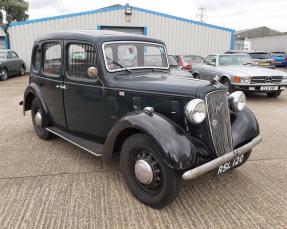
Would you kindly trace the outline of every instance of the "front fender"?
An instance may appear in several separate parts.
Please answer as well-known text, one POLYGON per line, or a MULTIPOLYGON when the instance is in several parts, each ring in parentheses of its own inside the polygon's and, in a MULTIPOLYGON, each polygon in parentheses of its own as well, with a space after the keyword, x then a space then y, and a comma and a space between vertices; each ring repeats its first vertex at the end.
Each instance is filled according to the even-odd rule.
POLYGON ((44 110, 48 115, 48 109, 45 102, 42 94, 38 85, 34 83, 31 83, 26 89, 24 93, 23 108, 23 113, 25 116, 25 111, 27 111, 31 109, 31 105, 34 98, 35 97, 37 97, 41 102, 44 110))
POLYGON ((164 162, 169 166, 174 169, 183 169, 190 168, 193 164, 195 160, 196 156, 196 149, 191 141, 185 131, 178 126, 171 120, 160 114, 156 113, 148 114, 142 111, 136 111, 129 114, 124 117, 117 122, 109 133, 104 145, 103 154, 104 159, 106 160, 111 158, 113 153, 118 136, 120 136, 123 131, 130 129, 134 129, 147 135, 160 147, 164 162))
POLYGON ((256 118, 252 111, 248 108, 246 107, 245 109, 237 113, 233 113, 231 114, 232 126, 232 133, 233 145, 234 149, 235 149, 245 144, 251 140, 252 139, 259 135, 260 132, 258 123, 256 118))

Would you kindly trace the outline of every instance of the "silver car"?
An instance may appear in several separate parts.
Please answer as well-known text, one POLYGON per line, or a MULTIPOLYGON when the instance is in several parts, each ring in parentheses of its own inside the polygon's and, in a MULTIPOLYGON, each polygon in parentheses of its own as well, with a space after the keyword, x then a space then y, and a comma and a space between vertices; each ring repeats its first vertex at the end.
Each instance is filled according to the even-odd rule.
POLYGON ((224 84, 229 91, 230 92, 238 90, 249 92, 253 92, 266 93, 270 97, 278 97, 283 90, 287 87, 287 74, 281 71, 266 68, 256 67, 251 57, 245 54, 218 54, 216 55, 209 55, 205 60, 203 64, 194 65, 192 71, 194 77, 207 80, 215 79, 224 84))

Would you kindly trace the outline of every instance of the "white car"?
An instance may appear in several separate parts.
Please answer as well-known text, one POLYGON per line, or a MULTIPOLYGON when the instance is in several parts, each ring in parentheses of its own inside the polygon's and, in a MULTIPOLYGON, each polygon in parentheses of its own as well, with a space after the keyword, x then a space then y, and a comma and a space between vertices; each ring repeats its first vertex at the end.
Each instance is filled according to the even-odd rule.
POLYGON ((210 80, 214 78, 226 86, 227 90, 231 92, 238 90, 250 92, 265 93, 270 97, 278 97, 281 93, 287 86, 287 74, 281 71, 265 68, 257 67, 252 59, 248 55, 244 54, 219 54, 215 55, 209 55, 202 64, 198 64, 193 66, 192 73, 195 78, 210 80))

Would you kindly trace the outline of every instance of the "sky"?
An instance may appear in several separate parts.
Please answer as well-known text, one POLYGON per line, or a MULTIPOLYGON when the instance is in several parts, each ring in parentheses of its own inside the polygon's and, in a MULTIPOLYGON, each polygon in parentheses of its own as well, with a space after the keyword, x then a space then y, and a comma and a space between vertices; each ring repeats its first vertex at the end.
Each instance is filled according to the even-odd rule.
POLYGON ((65 14, 93 10, 115 4, 120 4, 124 5, 128 3, 132 6, 138 7, 169 14, 193 20, 200 20, 196 16, 198 12, 198 8, 202 7, 206 8, 206 13, 207 17, 205 20, 206 23, 212 24, 238 30, 253 28, 262 26, 266 26, 282 32, 287 32, 287 0, 123 0, 125 1, 119 0, 28 0, 30 6, 29 11, 30 19, 34 19, 65 14))

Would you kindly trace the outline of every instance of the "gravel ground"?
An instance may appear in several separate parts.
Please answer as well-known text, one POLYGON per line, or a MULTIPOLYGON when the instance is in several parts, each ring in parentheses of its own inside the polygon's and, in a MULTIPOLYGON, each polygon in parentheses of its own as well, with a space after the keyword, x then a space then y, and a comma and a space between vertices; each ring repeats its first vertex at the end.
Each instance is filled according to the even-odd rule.
POLYGON ((255 113, 258 118, 264 140, 253 152, 249 161, 243 166, 223 176, 219 177, 208 174, 192 181, 184 181, 179 197, 169 206, 160 210, 154 210, 139 203, 130 193, 125 186, 119 170, 118 161, 106 164, 99 158, 94 157, 63 140, 56 138, 50 141, 40 140, 34 133, 29 112, 27 116, 22 117, 22 108, 17 104, 22 100, 23 92, 28 82, 28 77, 16 77, 0 83, 0 228, 121 228, 279 228, 287 228, 287 160, 286 151, 287 127, 286 117, 287 111, 287 93, 285 92, 277 99, 268 98, 264 95, 254 95, 248 97, 248 105, 255 113))

